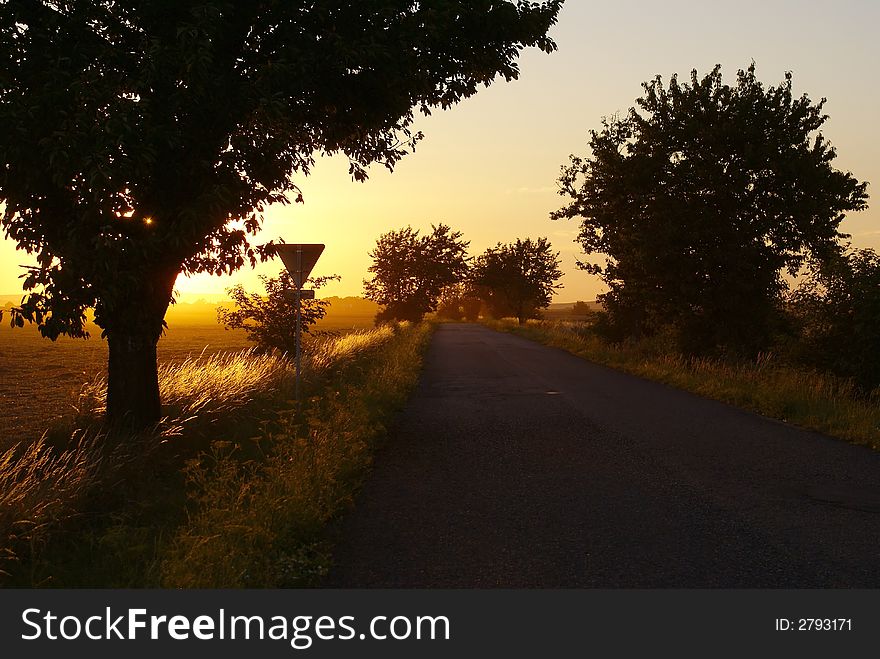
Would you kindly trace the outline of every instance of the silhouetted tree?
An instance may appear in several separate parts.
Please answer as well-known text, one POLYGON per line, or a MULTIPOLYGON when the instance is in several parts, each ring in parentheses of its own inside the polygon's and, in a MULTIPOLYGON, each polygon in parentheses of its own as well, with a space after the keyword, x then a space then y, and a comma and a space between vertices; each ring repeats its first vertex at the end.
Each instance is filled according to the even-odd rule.
POLYGON ((796 273, 808 256, 824 259, 838 250, 838 227, 845 213, 866 207, 866 184, 831 167, 835 152, 818 131, 828 117, 822 113, 825 98, 816 105, 806 96, 793 98, 790 73, 779 86, 765 89, 755 76, 755 64, 738 73, 735 86, 723 84, 719 65, 701 79, 693 71, 690 84, 680 84, 674 74, 666 87, 659 76, 643 85, 645 94, 626 116, 603 120, 603 130, 591 132, 591 158, 573 157, 560 178, 560 193, 574 200, 550 217, 580 220, 579 242, 587 254, 606 254, 605 265, 580 264, 587 271, 600 276, 611 290, 601 299, 613 322, 623 334, 642 334, 668 323, 677 325, 685 347, 696 350, 727 349, 749 351, 761 348, 773 331, 781 294, 787 289, 782 272, 796 273))
POLYGON ((441 293, 437 309, 437 315, 450 320, 466 320, 472 322, 478 320, 482 305, 482 301, 469 282, 461 282, 445 287, 441 293))
POLYGON ((553 293, 562 286, 556 283, 561 276, 559 254, 552 251, 552 246, 546 238, 519 240, 509 244, 499 243, 475 259, 471 272, 471 282, 482 294, 490 312, 496 317, 513 315, 521 325, 528 318, 537 317, 538 310, 550 305, 553 293))
MULTIPOLYGON (((249 339, 262 349, 276 349, 291 355, 295 355, 296 303, 294 294, 297 289, 292 277, 287 271, 282 271, 277 278, 259 277, 263 284, 264 294, 247 292, 241 284, 226 290, 234 306, 230 308, 219 307, 217 311, 218 322, 228 329, 245 329, 249 339)), ((301 303, 301 314, 302 332, 309 333, 310 327, 325 316, 330 303, 321 299, 303 299, 301 303)), ((319 289, 330 281, 340 280, 339 276, 308 278, 306 288, 319 289)))
POLYGON ((420 321, 426 313, 436 309, 442 289, 459 281, 464 277, 467 270, 466 250, 469 243, 461 239, 462 233, 451 230, 448 225, 432 226, 432 233, 423 236, 410 226, 397 231, 390 231, 380 237, 374 250, 370 254, 374 261, 368 270, 374 276, 369 280, 365 280, 365 297, 385 307, 377 316, 377 322, 401 320, 420 321))
POLYGON ((812 262, 808 275, 791 295, 790 308, 800 321, 805 351, 802 357, 811 364, 847 377, 852 377, 867 391, 880 385, 880 277, 880 256, 872 249, 857 249, 848 251, 824 262, 812 262))
POLYGON ((562 0, 538 4, 492 0, 393 0, 264 2, 253 0, 137 0, 130 2, 62 0, 6 0, 0 9, 0 199, 6 205, 1 224, 7 235, 39 260, 23 283, 30 296, 14 314, 13 322, 36 321, 45 337, 84 336, 85 310, 92 307, 109 345, 108 416, 139 428, 152 424, 161 416, 155 349, 178 273, 229 273, 272 252, 249 241, 258 232, 266 204, 302 200, 291 174, 308 175, 316 153, 345 153, 353 179, 364 180, 368 164, 379 162, 391 170, 422 136, 410 130, 415 107, 424 113, 454 105, 500 75, 508 81, 518 76, 517 57, 523 47, 556 48, 546 33, 555 20, 562 0))

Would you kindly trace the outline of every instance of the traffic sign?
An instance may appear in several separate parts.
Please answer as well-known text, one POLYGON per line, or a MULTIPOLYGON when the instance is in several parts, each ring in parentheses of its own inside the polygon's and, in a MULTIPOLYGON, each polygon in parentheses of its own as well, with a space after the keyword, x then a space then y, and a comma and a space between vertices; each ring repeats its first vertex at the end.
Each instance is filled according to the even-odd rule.
POLYGON ((280 244, 275 247, 277 253, 281 258, 286 268, 292 277, 297 288, 301 289, 316 263, 325 248, 325 244, 280 244))
POLYGON ((293 293, 296 307, 295 350, 295 394, 298 406, 300 397, 300 382, 302 342, 301 343, 302 299, 314 299, 314 290, 303 291, 302 287, 325 248, 325 244, 282 244, 276 246, 276 252, 281 258, 286 268, 292 277, 297 290, 293 293))

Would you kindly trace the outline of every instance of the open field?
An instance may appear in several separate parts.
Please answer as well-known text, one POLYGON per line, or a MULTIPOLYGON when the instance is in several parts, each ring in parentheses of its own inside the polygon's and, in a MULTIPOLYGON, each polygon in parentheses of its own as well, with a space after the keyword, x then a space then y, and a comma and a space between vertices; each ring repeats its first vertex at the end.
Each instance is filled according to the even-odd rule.
MULTIPOLYGON (((0 327, 0 450, 19 441, 29 441, 39 437, 46 428, 61 417, 71 414, 77 395, 83 384, 106 372, 107 343, 100 338, 100 327, 90 326, 91 339, 80 340, 63 337, 54 342, 42 338, 34 328, 11 329, 5 318, 0 327)), ((206 317, 195 323, 170 323, 170 328, 158 343, 159 364, 178 363, 203 352, 207 355, 242 350, 252 346, 243 330, 226 330, 206 317)), ((372 326, 372 316, 332 314, 317 326, 321 329, 341 331, 372 326)))

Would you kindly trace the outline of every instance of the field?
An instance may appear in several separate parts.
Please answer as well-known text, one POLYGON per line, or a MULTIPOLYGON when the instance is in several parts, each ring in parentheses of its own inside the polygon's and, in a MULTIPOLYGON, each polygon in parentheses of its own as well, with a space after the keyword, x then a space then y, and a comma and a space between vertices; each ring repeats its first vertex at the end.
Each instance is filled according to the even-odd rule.
MULTIPOLYGON (((62 338, 54 342, 42 338, 34 328, 11 329, 5 320, 0 326, 0 450, 20 441, 30 441, 39 437, 50 425, 71 412, 81 386, 106 372, 107 343, 100 338, 100 329, 95 326, 88 327, 92 338, 85 340, 62 338)), ((207 318, 195 323, 170 323, 169 329, 158 344, 159 364, 179 363, 203 352, 207 355, 241 350, 252 346, 243 330, 226 330, 207 318)), ((372 316, 335 314, 329 316, 317 327, 327 330, 341 331, 372 326, 372 316)))

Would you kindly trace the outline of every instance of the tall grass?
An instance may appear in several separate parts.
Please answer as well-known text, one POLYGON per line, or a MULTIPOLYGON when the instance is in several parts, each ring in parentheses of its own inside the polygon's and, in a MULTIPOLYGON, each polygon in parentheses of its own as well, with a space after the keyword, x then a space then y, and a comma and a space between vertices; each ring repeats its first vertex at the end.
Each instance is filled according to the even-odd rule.
POLYGON ((880 450, 880 390, 866 396, 849 380, 815 370, 784 363, 766 352, 753 361, 733 361, 685 356, 677 352, 661 337, 620 344, 609 344, 594 333, 588 323, 567 321, 530 321, 521 327, 510 321, 488 321, 486 325, 566 350, 584 358, 650 379, 669 384, 704 396, 733 404, 762 414, 880 450))
MULTIPOLYGON (((388 325, 384 325, 368 331, 354 332, 338 337, 315 341, 310 352, 307 367, 316 372, 326 371, 341 363, 349 362, 360 357, 366 352, 387 341, 393 337, 395 329, 388 325)), ((407 329, 408 323, 402 323, 397 328, 397 332, 407 329)))
POLYGON ((326 523, 349 505, 370 464, 374 445, 383 436, 386 423, 417 380, 423 351, 431 332, 427 324, 393 331, 390 327, 329 342, 312 363, 326 368, 332 364, 354 366, 319 396, 313 396, 302 414, 288 413, 268 435, 270 451, 263 460, 240 460, 231 446, 218 443, 206 458, 190 464, 188 472, 195 509, 188 523, 180 526, 160 567, 160 584, 165 587, 282 587, 315 585, 328 569, 330 548, 324 533, 326 523))
MULTIPOLYGON (((158 368, 160 396, 167 415, 166 420, 180 421, 203 414, 221 414, 249 404, 279 390, 292 373, 291 366, 283 354, 273 352, 263 353, 251 349, 238 352, 220 353, 186 359, 177 363, 165 363, 158 368)), ((100 376, 83 386, 79 396, 78 410, 80 414, 99 415, 105 413, 107 384, 105 377, 100 376)))
POLYGON ((57 451, 45 444, 45 437, 41 438, 27 447, 12 447, 0 455, 0 572, 8 574, 6 570, 15 562, 22 547, 27 547, 32 551, 46 541, 52 532, 65 520, 76 514, 102 467, 102 456, 95 446, 95 441, 83 438, 67 450, 57 451))
MULTIPOLYGON (((13 585, 138 586, 166 583, 217 585, 233 583, 230 579, 211 582, 216 570, 207 570, 195 580, 174 562, 183 554, 189 562, 224 547, 218 556, 227 555, 230 538, 247 539, 238 550, 257 566, 259 555, 247 550, 245 544, 272 554, 267 547, 279 540, 274 528, 287 510, 293 527, 312 528, 338 507, 339 498, 328 493, 364 465, 363 444, 380 433, 382 420, 416 375, 427 328, 379 328, 313 340, 304 358, 305 390, 310 402, 296 413, 291 402, 294 366, 283 354, 248 351, 199 357, 160 367, 159 382, 166 416, 154 431, 127 437, 109 436, 101 426, 107 383, 101 378, 85 384, 79 396, 76 417, 28 446, 16 445, 0 455, 0 576, 13 585), (357 389, 367 373, 371 373, 368 387, 357 389), (248 511, 238 522, 236 511, 248 511), (406 353, 406 364, 396 363, 406 353)), ((268 570, 250 567, 240 583, 263 583, 268 570)), ((288 552, 283 559, 295 566, 303 562, 288 552)))

